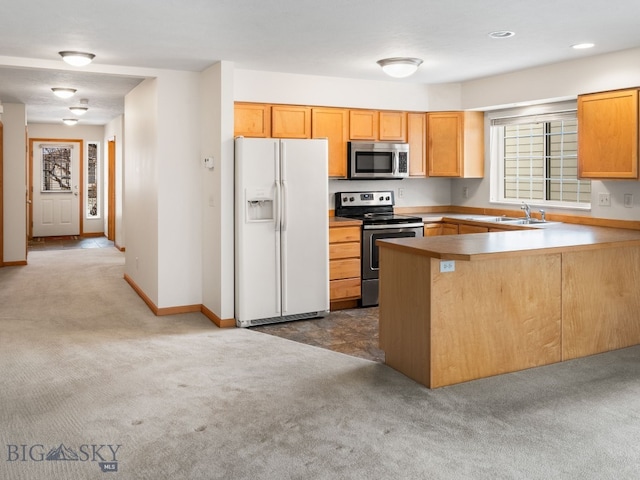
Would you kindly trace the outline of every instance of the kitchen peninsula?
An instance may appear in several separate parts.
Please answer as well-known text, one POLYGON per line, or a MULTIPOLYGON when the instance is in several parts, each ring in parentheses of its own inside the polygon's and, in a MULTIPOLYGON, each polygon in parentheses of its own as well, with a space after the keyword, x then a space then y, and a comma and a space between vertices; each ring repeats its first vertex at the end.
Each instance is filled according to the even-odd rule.
POLYGON ((633 345, 640 344, 640 231, 621 229, 562 224, 543 229, 379 241, 380 261, 380 343, 388 365, 429 388, 433 388, 554 363, 633 345))

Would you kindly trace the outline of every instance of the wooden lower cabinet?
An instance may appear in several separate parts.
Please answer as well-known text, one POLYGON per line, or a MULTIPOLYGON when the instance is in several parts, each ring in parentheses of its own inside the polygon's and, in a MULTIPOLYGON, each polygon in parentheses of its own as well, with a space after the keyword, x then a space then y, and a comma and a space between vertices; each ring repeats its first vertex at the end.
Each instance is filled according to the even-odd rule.
POLYGON ((448 223, 442 223, 441 225, 442 231, 441 235, 457 235, 459 231, 459 227, 458 224, 448 223))
POLYGON ((489 231, 488 227, 475 226, 475 225, 460 224, 458 227, 458 234, 464 234, 481 233, 485 233, 489 231))
POLYGON ((330 228, 329 233, 330 293, 331 310, 337 309, 336 305, 349 301, 357 301, 361 296, 361 226, 351 226, 345 227, 335 226, 330 228))

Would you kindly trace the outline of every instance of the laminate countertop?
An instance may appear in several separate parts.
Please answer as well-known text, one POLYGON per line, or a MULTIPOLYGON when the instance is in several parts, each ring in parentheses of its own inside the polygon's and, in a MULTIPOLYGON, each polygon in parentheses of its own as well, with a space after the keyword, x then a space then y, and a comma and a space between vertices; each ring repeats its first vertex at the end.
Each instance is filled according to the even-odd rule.
POLYGON ((537 254, 543 254, 616 247, 623 246, 640 245, 640 231, 636 230, 566 224, 554 224, 551 228, 484 233, 380 240, 377 243, 379 247, 405 251, 415 254, 445 260, 456 260, 469 261, 537 254))
POLYGON ((354 219, 342 217, 332 216, 329 219, 329 228, 334 227, 361 226, 363 221, 354 219))

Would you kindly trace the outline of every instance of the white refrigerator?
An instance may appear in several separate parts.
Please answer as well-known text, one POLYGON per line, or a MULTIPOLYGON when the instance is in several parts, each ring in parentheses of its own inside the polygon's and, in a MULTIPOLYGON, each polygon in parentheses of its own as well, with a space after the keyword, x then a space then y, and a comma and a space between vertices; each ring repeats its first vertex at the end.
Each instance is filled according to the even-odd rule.
POLYGON ((242 327, 325 316, 329 310, 328 207, 328 144, 326 139, 282 139, 237 137, 235 141, 235 317, 237 326, 242 327))

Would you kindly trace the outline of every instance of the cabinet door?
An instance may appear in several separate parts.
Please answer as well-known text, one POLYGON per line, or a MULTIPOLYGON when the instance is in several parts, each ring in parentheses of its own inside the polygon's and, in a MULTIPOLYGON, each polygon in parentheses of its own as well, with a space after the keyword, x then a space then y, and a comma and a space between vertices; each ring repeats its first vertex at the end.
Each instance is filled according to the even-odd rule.
POLYGON ((409 144, 409 176, 425 177, 426 173, 426 114, 422 113, 407 113, 407 140, 409 144))
POLYGON ((349 136, 351 140, 378 140, 378 128, 379 116, 378 111, 368 110, 349 110, 349 136))
POLYGON ((578 176, 582 178, 619 179, 638 179, 638 89, 627 90, 578 96, 578 176))
POLYGON ((436 112, 427 114, 427 159, 429 176, 472 178, 482 178, 484 174, 484 113, 477 111, 461 112, 436 112))
POLYGON ((462 174, 461 166, 462 156, 462 117, 461 112, 445 112, 441 113, 427 113, 428 122, 427 126, 428 148, 429 176, 460 177, 462 174))
POLYGON ((472 225, 460 224, 458 227, 458 233, 460 234, 481 233, 485 233, 489 231, 489 227, 484 227, 472 225))
POLYGON ((442 235, 442 224, 440 223, 431 223, 427 224, 424 224, 424 230, 423 234, 425 237, 434 236, 438 236, 442 235))
POLYGON ((240 136, 266 138, 271 136, 271 113, 269 105, 261 104, 252 104, 236 103, 234 106, 234 136, 240 136))
POLYGON ((388 141, 407 142, 407 127, 406 112, 397 112, 381 111, 379 114, 379 140, 384 141, 388 141))
POLYGON ((328 138, 329 156, 329 177, 346 177, 347 173, 347 158, 348 126, 348 110, 335 108, 312 108, 312 138, 328 138))
POLYGON ((271 107, 272 119, 272 137, 277 138, 311 138, 311 107, 304 107, 280 105, 275 105, 271 107))
POLYGON ((442 229, 441 235, 457 235, 458 233, 458 224, 448 223, 442 223, 441 227, 442 229))

